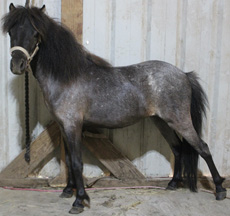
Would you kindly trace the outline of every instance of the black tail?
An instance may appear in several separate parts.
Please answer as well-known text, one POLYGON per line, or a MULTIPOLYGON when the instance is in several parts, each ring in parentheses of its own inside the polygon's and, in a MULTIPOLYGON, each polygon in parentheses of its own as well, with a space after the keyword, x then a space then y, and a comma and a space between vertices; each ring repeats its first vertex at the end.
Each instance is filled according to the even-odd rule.
MULTIPOLYGON (((201 136, 202 125, 202 121, 203 115, 206 115, 206 107, 208 103, 206 95, 203 90, 200 84, 199 84, 197 75, 193 72, 189 72, 191 73, 187 73, 187 76, 191 85, 192 90, 191 103, 191 116, 193 124, 194 127, 198 135, 201 136)), ((191 191, 197 191, 197 178, 198 158, 198 154, 196 150, 190 145, 189 145, 185 139, 183 139, 182 154, 181 160, 183 169, 183 175, 187 180, 188 185, 191 191)))

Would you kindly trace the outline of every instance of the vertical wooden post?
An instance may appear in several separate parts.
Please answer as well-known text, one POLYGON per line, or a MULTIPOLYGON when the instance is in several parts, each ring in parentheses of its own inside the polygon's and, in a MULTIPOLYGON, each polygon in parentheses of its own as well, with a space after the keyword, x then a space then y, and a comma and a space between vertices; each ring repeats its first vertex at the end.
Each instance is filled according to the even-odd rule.
POLYGON ((62 23, 66 25, 74 34, 78 41, 78 42, 82 43, 82 39, 83 23, 83 0, 62 0, 62 23))

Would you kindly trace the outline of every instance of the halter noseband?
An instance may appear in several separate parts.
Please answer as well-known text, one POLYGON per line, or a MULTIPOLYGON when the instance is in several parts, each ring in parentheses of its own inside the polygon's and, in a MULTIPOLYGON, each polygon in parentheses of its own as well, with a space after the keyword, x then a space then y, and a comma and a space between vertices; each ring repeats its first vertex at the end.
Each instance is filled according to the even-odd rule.
POLYGON ((27 66, 31 67, 30 66, 30 62, 31 62, 38 51, 39 49, 39 45, 41 41, 41 39, 39 36, 38 42, 37 42, 34 50, 32 54, 30 55, 28 51, 24 48, 20 46, 15 46, 10 49, 11 54, 11 56, 13 52, 17 50, 23 52, 27 58, 27 66))

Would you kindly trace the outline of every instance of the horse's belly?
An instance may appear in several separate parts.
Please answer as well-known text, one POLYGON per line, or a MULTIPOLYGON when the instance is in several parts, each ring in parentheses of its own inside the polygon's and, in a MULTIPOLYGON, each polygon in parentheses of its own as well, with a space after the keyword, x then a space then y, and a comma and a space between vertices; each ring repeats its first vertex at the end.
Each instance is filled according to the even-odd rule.
POLYGON ((142 118, 136 118, 128 119, 128 118, 120 120, 120 119, 107 118, 103 118, 99 119, 96 118, 92 119, 85 119, 84 122, 84 126, 89 126, 105 128, 121 128, 134 124, 140 120, 142 118))
POLYGON ((134 109, 133 107, 126 108, 122 107, 117 107, 114 105, 115 106, 111 109, 103 109, 103 108, 93 112, 90 112, 84 116, 84 125, 94 126, 106 128, 119 128, 128 126, 133 124, 137 122, 141 119, 148 116, 146 112, 147 111, 141 110, 138 108, 134 109))

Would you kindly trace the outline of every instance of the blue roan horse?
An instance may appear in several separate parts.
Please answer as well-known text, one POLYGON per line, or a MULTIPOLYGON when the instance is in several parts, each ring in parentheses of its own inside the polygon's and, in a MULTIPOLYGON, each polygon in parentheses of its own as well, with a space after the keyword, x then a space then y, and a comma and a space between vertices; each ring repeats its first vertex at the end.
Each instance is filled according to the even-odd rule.
POLYGON ((81 136, 83 128, 91 127, 120 128, 133 124, 143 118, 150 117, 159 129, 169 144, 175 156, 175 165, 173 178, 168 185, 168 189, 175 189, 178 182, 185 178, 191 190, 196 191, 197 168, 198 154, 205 160, 209 168, 216 186, 216 200, 223 200, 226 196, 226 190, 221 186, 224 179, 219 174, 214 163, 207 144, 200 138, 202 123, 202 115, 205 114, 206 97, 193 72, 185 73, 173 65, 159 61, 150 61, 125 67, 113 67, 104 60, 86 51, 75 39, 71 32, 51 19, 43 12, 44 6, 40 9, 35 7, 16 7, 11 3, 10 11, 3 19, 3 31, 9 33, 11 40, 12 55, 11 70, 14 74, 22 75, 30 65, 34 76, 38 81, 43 92, 47 107, 59 125, 64 136, 66 148, 66 161, 68 168, 68 183, 61 196, 70 197, 73 193, 73 188, 77 189, 76 199, 69 213, 80 213, 84 210, 83 200, 90 202, 84 187, 82 175, 81 136), (181 135, 182 139, 178 138, 177 134, 181 135))

